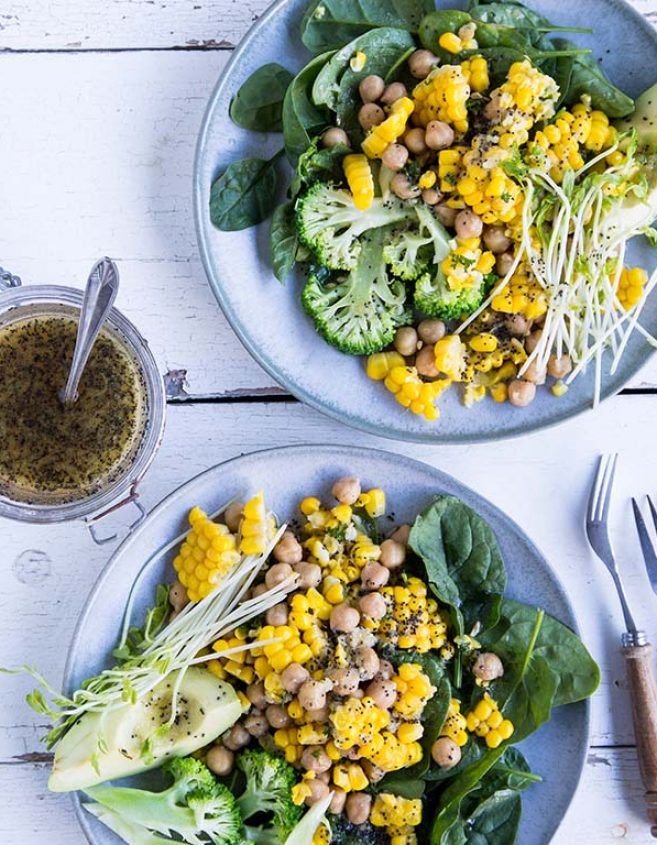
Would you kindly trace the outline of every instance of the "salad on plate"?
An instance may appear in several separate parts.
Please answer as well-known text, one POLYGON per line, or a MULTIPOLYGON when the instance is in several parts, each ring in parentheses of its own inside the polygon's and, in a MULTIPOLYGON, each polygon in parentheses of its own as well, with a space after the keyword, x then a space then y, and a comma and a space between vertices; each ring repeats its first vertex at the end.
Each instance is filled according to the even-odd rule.
POLYGON ((300 39, 314 57, 295 75, 277 63, 265 64, 243 83, 231 102, 230 117, 241 127, 258 132, 282 132, 283 148, 269 160, 250 158, 233 162, 212 184, 209 213, 214 226, 227 232, 247 228, 271 217, 271 269, 282 283, 297 265, 306 273, 298 303, 323 340, 341 352, 364 358, 364 376, 380 382, 390 400, 431 422, 439 418, 439 395, 457 385, 468 408, 486 398, 524 408, 544 385, 558 400, 590 366, 595 371, 593 403, 601 397, 604 358, 614 373, 634 332, 656 347, 657 341, 639 318, 657 279, 657 273, 627 263, 627 243, 637 235, 657 240, 651 225, 657 216, 657 89, 650 88, 636 102, 610 82, 589 48, 576 45, 567 36, 574 30, 549 20, 518 1, 471 0, 466 11, 434 7, 432 0, 360 2, 356 0, 313 0, 302 19, 300 39), (279 204, 283 155, 289 163, 286 199, 279 204))
POLYGON ((517 745, 551 718, 552 709, 588 698, 599 684, 599 669, 576 634, 543 610, 505 597, 506 570, 495 534, 478 514, 456 497, 436 494, 410 524, 395 525, 381 488, 363 490, 357 477, 337 478, 330 503, 302 493, 296 518, 280 526, 261 492, 246 501, 232 501, 210 516, 197 506, 189 512, 189 530, 148 558, 132 588, 114 662, 70 694, 58 694, 32 669, 40 684, 27 701, 53 722, 45 741, 56 750, 48 787, 55 792, 82 791, 83 808, 128 845, 182 842, 192 845, 418 845, 476 842, 509 845, 516 841, 524 791, 542 788, 517 745), (140 628, 131 624, 134 601, 151 566, 165 559, 171 568, 140 628), (155 769, 149 781, 133 777, 155 769))

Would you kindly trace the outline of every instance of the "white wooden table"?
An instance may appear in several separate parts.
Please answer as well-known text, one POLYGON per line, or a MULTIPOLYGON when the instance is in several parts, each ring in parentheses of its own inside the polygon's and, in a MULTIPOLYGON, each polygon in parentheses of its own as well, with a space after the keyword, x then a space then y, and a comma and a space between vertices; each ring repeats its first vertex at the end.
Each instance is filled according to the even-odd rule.
MULTIPOLYGON (((144 485, 144 502, 149 508, 181 482, 216 462, 258 448, 302 442, 365 443, 415 456, 453 474, 482 493, 520 522, 549 558, 565 584, 580 619, 584 637, 603 669, 603 684, 593 703, 591 747, 581 786, 554 843, 558 845, 602 845, 620 840, 632 845, 651 843, 643 811, 618 634, 623 623, 609 579, 587 550, 583 535, 584 505, 596 453, 619 449, 623 457, 616 500, 617 544, 635 613, 653 639, 657 638, 656 599, 649 587, 630 520, 628 496, 657 491, 657 358, 647 365, 628 390, 598 410, 550 431, 493 445, 427 448, 379 440, 342 427, 293 401, 254 363, 233 334, 212 298, 197 254, 191 208, 192 164, 196 135, 207 98, 234 45, 267 4, 265 0, 6 0, 0 5, 0 264, 22 276, 25 283, 82 284, 93 261, 104 253, 119 259, 123 286, 117 303, 150 341, 163 373, 168 375, 170 399, 165 440, 144 485)), ((81 525, 29 527, 0 520, 0 665, 37 664, 56 683, 60 680, 76 618, 112 547, 97 548, 81 525)), ((0 677, 0 843, 75 845, 84 842, 69 801, 46 791, 48 760, 37 740, 45 728, 22 701, 28 682, 0 677)), ((637 8, 657 23, 657 0, 633 0, 637 8)))

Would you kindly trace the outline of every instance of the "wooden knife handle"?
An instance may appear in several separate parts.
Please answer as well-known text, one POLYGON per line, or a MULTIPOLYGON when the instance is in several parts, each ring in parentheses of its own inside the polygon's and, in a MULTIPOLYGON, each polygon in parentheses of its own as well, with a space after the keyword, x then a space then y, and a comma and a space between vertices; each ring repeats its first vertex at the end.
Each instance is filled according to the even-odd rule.
POLYGON ((652 836, 657 838, 657 686, 653 665, 653 647, 649 644, 624 647, 623 652, 625 657, 629 684, 635 737, 640 770, 645 790, 645 795, 652 836))

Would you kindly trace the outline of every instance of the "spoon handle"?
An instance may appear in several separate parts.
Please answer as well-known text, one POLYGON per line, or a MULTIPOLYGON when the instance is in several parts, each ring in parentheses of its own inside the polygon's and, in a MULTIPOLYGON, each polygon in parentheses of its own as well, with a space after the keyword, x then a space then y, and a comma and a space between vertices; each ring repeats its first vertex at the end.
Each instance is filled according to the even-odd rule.
POLYGON ((112 260, 106 257, 98 261, 92 268, 86 286, 72 362, 65 388, 60 393, 60 399, 65 404, 73 402, 78 398, 77 390, 81 376, 99 332, 112 306, 118 292, 119 278, 118 269, 112 260))

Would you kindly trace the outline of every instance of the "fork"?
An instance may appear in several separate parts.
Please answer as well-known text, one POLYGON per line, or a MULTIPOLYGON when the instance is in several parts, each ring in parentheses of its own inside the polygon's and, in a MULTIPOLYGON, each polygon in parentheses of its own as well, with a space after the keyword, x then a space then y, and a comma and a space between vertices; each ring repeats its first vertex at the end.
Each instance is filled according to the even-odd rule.
POLYGON ((639 766, 645 790, 648 817, 651 823, 651 835, 657 839, 657 685, 652 664, 652 647, 648 642, 645 632, 637 628, 628 604, 611 542, 608 520, 612 490, 618 455, 603 455, 600 459, 597 473, 590 495, 586 525, 586 533, 592 549, 609 571, 616 587, 623 613, 626 631, 621 636, 622 650, 626 664, 639 766))
MULTIPOLYGON (((642 514, 636 499, 632 498, 632 503, 636 525, 649 579, 654 592, 657 593, 657 554, 651 540, 642 514)), ((655 527, 657 530, 657 509, 648 495, 647 500, 655 527)))

